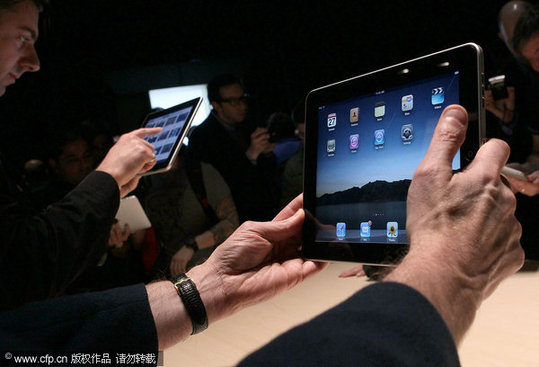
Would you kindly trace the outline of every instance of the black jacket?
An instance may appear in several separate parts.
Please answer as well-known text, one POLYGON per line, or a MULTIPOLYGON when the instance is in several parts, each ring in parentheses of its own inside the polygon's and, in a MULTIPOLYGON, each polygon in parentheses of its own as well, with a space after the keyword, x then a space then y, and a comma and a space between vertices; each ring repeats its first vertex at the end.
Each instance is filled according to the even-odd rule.
POLYGON ((239 366, 354 366, 367 367, 394 366, 405 367, 460 366, 459 360, 455 343, 445 323, 436 310, 421 294, 409 287, 396 283, 380 283, 365 288, 342 303, 310 321, 287 332, 241 362, 239 366))

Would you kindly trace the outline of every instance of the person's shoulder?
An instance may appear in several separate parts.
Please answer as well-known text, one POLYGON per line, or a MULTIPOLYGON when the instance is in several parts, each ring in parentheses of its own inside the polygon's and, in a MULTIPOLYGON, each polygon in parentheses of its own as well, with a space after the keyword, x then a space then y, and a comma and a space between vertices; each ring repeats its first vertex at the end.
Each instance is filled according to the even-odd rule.
POLYGON ((219 126, 219 123, 217 119, 213 113, 210 113, 206 119, 199 125, 194 129, 197 129, 203 131, 213 129, 218 126, 219 126))
POLYGON ((219 128, 219 124, 216 118, 211 113, 201 124, 193 127, 188 139, 197 141, 198 139, 202 139, 206 140, 214 135, 217 128, 219 128))
POLYGON ((200 162, 205 187, 208 194, 208 198, 213 202, 215 202, 214 200, 220 201, 224 195, 230 194, 230 189, 227 183, 217 169, 213 165, 204 162, 200 162))
POLYGON ((204 162, 200 162, 202 173, 204 178, 206 179, 206 178, 210 180, 223 180, 221 175, 217 169, 212 165, 209 163, 204 162))

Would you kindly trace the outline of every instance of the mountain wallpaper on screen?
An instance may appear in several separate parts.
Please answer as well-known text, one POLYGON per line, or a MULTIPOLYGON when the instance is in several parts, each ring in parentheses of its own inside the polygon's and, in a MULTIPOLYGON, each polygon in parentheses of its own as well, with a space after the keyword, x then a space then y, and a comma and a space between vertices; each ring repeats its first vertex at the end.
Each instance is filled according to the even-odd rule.
POLYGON ((356 187, 330 194, 325 194, 318 198, 317 199, 317 205, 330 205, 368 202, 406 201, 407 194, 411 181, 408 179, 402 180, 393 182, 379 181, 371 182, 360 188, 356 187))

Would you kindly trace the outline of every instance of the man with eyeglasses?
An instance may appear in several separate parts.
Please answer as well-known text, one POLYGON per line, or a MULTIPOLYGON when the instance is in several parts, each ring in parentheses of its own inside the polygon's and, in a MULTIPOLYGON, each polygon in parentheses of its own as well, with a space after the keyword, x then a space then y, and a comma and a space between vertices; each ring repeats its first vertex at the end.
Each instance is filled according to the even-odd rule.
POLYGON ((274 146, 269 140, 269 135, 266 128, 258 127, 253 130, 247 122, 248 110, 248 96, 245 92, 241 80, 234 75, 226 74, 214 77, 208 84, 208 98, 214 110, 200 126, 195 128, 190 136, 188 151, 190 159, 207 162, 217 169, 230 187, 238 212, 241 221, 250 220, 269 220, 277 212, 279 201, 279 186, 277 182, 275 156, 271 154, 274 146))

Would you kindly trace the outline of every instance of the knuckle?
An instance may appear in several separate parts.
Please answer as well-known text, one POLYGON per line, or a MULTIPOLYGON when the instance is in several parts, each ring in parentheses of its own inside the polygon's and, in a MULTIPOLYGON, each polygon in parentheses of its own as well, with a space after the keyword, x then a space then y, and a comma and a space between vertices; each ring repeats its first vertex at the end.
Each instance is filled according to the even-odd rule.
MULTIPOLYGON (((453 126, 455 124, 451 124, 451 125, 445 127, 439 131, 438 138, 439 141, 444 142, 456 143, 461 141, 464 137, 464 129, 453 126)), ((452 120, 454 119, 449 119, 452 120)))
POLYGON ((414 181, 433 178, 436 174, 438 170, 437 165, 433 162, 428 161, 424 161, 416 170, 414 174, 413 179, 414 181))
POLYGON ((245 221, 240 227, 240 229, 247 231, 250 231, 254 229, 256 225, 256 222, 252 221, 245 221))

